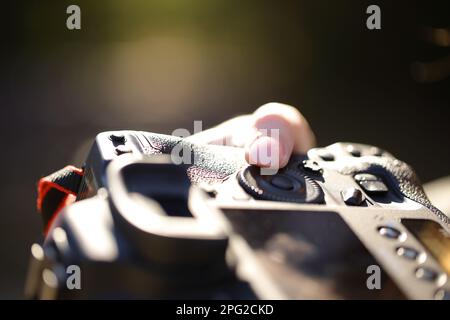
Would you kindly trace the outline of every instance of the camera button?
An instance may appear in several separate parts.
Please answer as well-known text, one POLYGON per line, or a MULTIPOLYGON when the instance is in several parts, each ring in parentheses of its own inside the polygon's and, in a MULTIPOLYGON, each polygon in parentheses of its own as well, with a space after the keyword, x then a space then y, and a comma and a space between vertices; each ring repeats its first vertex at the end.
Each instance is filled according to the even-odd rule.
POLYGON ((415 274, 418 279, 422 279, 428 281, 436 281, 438 278, 438 272, 426 267, 420 267, 417 269, 415 274))
POLYGON ((110 138, 110 140, 117 143, 124 144, 126 141, 125 135, 121 134, 111 134, 109 138, 110 138))
POLYGON ((322 149, 318 151, 317 154, 322 160, 327 161, 334 161, 335 159, 334 155, 326 150, 324 149, 322 149))
POLYGON ((379 234, 387 238, 392 239, 399 239, 402 233, 398 230, 392 227, 384 226, 378 229, 379 234))
POLYGON ((397 255, 398 255, 405 258, 409 260, 415 260, 418 258, 419 254, 420 253, 416 250, 412 248, 408 247, 398 247, 396 253, 397 251, 397 255))
POLYGON ((450 290, 440 289, 435 293, 434 299, 435 297, 435 300, 450 300, 450 290))
POLYGON ((310 160, 304 160, 300 165, 301 168, 303 168, 303 170, 309 173, 317 175, 321 175, 323 172, 323 170, 317 162, 310 160))
POLYGON ((361 157, 361 155, 362 155, 360 150, 356 148, 352 145, 348 145, 346 149, 348 153, 349 153, 354 157, 361 157))
POLYGON ((372 174, 364 173, 360 173, 362 174, 356 174, 354 177, 355 181, 368 193, 384 193, 388 191, 389 190, 388 188, 382 180, 381 178, 376 176, 372 174))
POLYGON ((277 188, 288 191, 294 189, 294 185, 291 179, 290 180, 287 176, 277 175, 273 177, 271 181, 271 184, 277 188))
POLYGON ((130 148, 123 145, 119 145, 119 146, 115 148, 115 151, 117 155, 120 155, 128 153, 132 153, 132 150, 130 148))
POLYGON ((383 150, 379 149, 381 148, 375 147, 371 147, 370 150, 370 154, 373 156, 382 157, 383 155, 383 150))
POLYGON ((345 203, 346 204, 350 206, 357 206, 361 205, 364 200, 364 196, 360 190, 355 188, 350 188, 346 190, 341 192, 341 195, 345 203))
POLYGON ((237 179, 240 186, 251 196, 256 199, 274 201, 278 201, 298 203, 311 203, 322 204, 324 200, 323 192, 319 185, 314 180, 307 176, 299 173, 293 170, 291 171, 284 169, 275 176, 263 175, 258 167, 254 166, 249 166, 239 172, 237 179))

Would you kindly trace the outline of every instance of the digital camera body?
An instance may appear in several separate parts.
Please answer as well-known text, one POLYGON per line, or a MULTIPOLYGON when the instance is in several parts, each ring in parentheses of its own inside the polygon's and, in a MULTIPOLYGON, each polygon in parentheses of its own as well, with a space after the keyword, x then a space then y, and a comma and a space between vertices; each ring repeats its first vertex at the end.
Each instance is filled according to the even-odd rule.
POLYGON ((85 163, 84 174, 75 203, 64 208, 53 222, 42 246, 34 244, 25 293, 30 298, 56 299, 89 298, 132 298, 272 299, 449 299, 450 292, 450 220, 430 203, 413 171, 409 166, 377 147, 348 143, 336 143, 325 148, 312 149, 305 155, 293 155, 286 167, 273 174, 264 174, 260 168, 247 165, 241 148, 190 143, 190 139, 138 131, 103 132, 97 136, 85 163), (81 288, 68 288, 69 266, 78 266, 81 271, 81 288))

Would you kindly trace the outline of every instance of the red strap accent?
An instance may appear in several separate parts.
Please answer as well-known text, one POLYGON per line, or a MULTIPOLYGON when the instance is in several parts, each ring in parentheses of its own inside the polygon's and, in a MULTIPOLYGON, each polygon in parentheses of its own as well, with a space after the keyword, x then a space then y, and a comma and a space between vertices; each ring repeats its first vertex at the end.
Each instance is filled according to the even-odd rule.
POLYGON ((37 208, 40 213, 44 223, 44 233, 47 234, 48 230, 60 211, 66 206, 74 202, 76 197, 81 180, 83 176, 83 170, 70 165, 46 177, 41 178, 38 183, 37 190, 38 188, 37 208))

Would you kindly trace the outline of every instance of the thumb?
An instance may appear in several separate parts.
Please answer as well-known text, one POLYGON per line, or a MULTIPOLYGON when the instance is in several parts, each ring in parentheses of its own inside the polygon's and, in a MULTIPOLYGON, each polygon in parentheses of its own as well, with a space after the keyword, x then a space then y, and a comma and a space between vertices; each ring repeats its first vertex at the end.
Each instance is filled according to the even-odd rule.
POLYGON ((247 143, 245 146, 245 154, 247 162, 262 167, 266 167, 276 169, 283 167, 287 164, 292 153, 304 153, 315 145, 315 137, 308 123, 301 113, 295 108, 291 106, 279 103, 269 103, 262 106, 255 111, 251 117, 250 125, 253 132, 247 138, 247 143))

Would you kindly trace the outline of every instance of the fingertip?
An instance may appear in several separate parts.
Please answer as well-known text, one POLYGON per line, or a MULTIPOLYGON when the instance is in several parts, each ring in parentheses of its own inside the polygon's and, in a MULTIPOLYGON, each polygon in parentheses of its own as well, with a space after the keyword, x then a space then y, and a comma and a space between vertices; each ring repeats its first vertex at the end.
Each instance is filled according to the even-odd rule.
POLYGON ((290 156, 290 152, 286 145, 276 138, 268 136, 260 136, 249 145, 246 148, 245 156, 246 160, 249 164, 255 165, 260 167, 278 169, 285 166, 288 162, 290 156))
POLYGON ((254 112, 253 117, 254 126, 257 128, 279 128, 282 141, 286 141, 292 143, 294 152, 299 153, 305 153, 311 148, 315 146, 316 142, 315 136, 308 122, 296 107, 280 103, 273 102, 263 105, 254 112))

